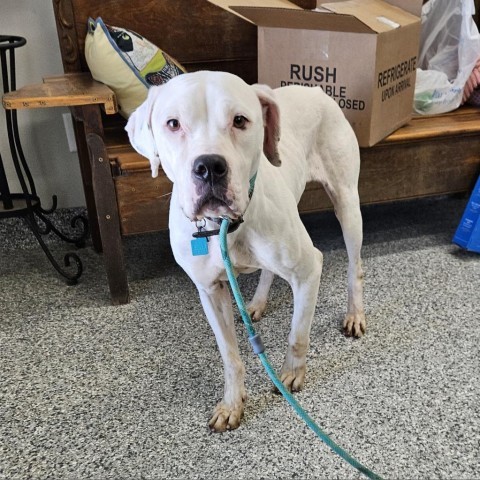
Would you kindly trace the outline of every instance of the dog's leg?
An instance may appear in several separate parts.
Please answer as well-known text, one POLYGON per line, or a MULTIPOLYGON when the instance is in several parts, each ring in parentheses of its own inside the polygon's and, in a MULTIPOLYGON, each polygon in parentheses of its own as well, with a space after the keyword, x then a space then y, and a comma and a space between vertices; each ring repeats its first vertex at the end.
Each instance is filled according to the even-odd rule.
POLYGON ((323 261, 323 256, 319 250, 312 248, 311 254, 304 257, 302 262, 292 270, 290 278, 286 278, 292 287, 294 299, 294 312, 290 332, 288 338, 288 344, 287 353, 281 371, 281 382, 291 391, 298 391, 302 389, 304 383, 306 368, 306 357, 310 341, 310 331, 317 300, 323 261))
POLYGON ((243 363, 240 357, 234 324, 233 312, 231 298, 226 282, 217 282, 208 291, 203 289, 199 288, 201 302, 210 325, 215 335, 224 366, 224 397, 217 405, 209 422, 209 427, 214 431, 218 432, 238 428, 244 411, 244 403, 246 399, 246 393, 244 384, 245 370, 243 363))
POLYGON ((262 269, 258 285, 253 298, 248 304, 247 309, 253 321, 259 321, 263 315, 266 309, 268 294, 274 278, 274 274, 268 270, 262 269))
POLYGON ((344 189, 339 189, 334 192, 330 189, 328 191, 334 205, 336 215, 341 225, 349 261, 348 268, 348 308, 343 325, 344 331, 347 336, 361 337, 366 332, 366 324, 363 300, 363 279, 364 275, 362 266, 361 255, 361 249, 363 237, 362 219, 361 215, 359 198, 356 190, 344 189))

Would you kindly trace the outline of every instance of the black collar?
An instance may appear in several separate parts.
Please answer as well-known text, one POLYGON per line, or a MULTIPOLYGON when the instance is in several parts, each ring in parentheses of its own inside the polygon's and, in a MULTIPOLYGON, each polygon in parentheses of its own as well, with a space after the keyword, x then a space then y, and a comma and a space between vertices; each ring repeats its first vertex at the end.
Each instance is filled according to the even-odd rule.
MULTIPOLYGON (((220 234, 220 229, 208 230, 203 230, 203 229, 191 234, 195 238, 202 238, 214 236, 220 234)), ((242 216, 235 220, 230 222, 227 233, 231 233, 235 231, 239 228, 240 224, 244 221, 242 216)), ((223 218, 212 218, 206 217, 211 221, 220 225, 221 225, 223 218)))

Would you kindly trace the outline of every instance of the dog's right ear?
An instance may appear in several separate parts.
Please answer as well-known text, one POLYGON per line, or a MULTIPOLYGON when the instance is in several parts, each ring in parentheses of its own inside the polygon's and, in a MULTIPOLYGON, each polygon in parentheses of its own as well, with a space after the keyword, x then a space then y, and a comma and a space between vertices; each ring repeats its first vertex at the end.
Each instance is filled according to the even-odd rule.
POLYGON ((151 120, 155 94, 154 89, 159 87, 150 87, 146 100, 131 114, 125 127, 131 144, 137 152, 149 159, 151 167, 152 175, 154 178, 158 176, 158 170, 161 162, 158 154, 152 130, 151 120))

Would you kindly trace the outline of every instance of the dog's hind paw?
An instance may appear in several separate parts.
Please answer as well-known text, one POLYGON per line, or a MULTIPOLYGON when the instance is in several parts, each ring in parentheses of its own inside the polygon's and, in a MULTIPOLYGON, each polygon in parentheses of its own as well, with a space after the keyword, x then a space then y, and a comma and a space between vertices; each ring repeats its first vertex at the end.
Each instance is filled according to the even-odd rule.
POLYGON ((211 418, 208 424, 209 428, 214 432, 223 432, 235 429, 239 427, 244 413, 244 405, 243 401, 240 405, 235 405, 234 408, 230 408, 222 401, 217 404, 214 410, 211 418))
POLYGON ((349 313, 345 317, 343 325, 344 332, 346 336, 353 336, 358 338, 363 336, 366 331, 366 322, 365 315, 362 311, 362 313, 353 314, 349 313))

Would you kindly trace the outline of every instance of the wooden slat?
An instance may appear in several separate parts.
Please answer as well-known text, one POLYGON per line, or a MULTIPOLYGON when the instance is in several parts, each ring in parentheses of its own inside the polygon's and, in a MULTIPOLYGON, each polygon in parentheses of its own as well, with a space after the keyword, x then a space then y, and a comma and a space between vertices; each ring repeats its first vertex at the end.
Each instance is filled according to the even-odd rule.
POLYGON ((23 109, 57 107, 67 106, 70 107, 97 104, 102 105, 108 115, 118 112, 115 94, 105 85, 92 79, 91 75, 87 73, 78 73, 45 78, 43 83, 28 85, 21 88, 13 92, 8 93, 3 96, 3 105, 5 109, 23 109))
POLYGON ((119 148, 108 148, 108 152, 110 161, 115 163, 116 166, 122 175, 127 175, 140 172, 150 171, 150 164, 148 159, 139 154, 131 148, 125 147, 121 147, 119 148))
POLYGON ((395 145, 385 145, 381 148, 373 149, 363 152, 362 157, 359 186, 360 199, 362 203, 373 203, 468 191, 472 186, 480 171, 480 134, 475 136, 461 136, 454 138, 434 138, 421 142, 414 142, 395 145))
POLYGON ((109 158, 118 174, 114 178, 122 235, 127 235, 157 231, 168 228, 168 216, 172 184, 160 168, 158 177, 152 179, 149 161, 131 148, 121 146, 116 148, 110 148, 108 152, 109 158))
POLYGON ((168 216, 172 186, 171 182, 163 175, 152 178, 150 172, 137 172, 133 175, 121 176, 115 177, 115 185, 122 235, 126 235, 151 232, 162 230, 168 228, 168 216))
POLYGON ((480 108, 464 106, 452 112, 445 114, 433 116, 416 116, 407 124, 394 132, 377 145, 382 145, 392 143, 419 141, 430 138, 441 137, 443 138, 452 136, 476 133, 480 133, 480 108))
MULTIPOLYGON (((480 135, 460 136, 456 138, 432 138, 418 142, 387 144, 374 148, 362 149, 359 188, 361 205, 395 201, 469 191, 480 173, 480 135)), ((299 203, 299 212, 306 213, 331 209, 332 205, 321 184, 310 183, 307 187, 299 203)))

